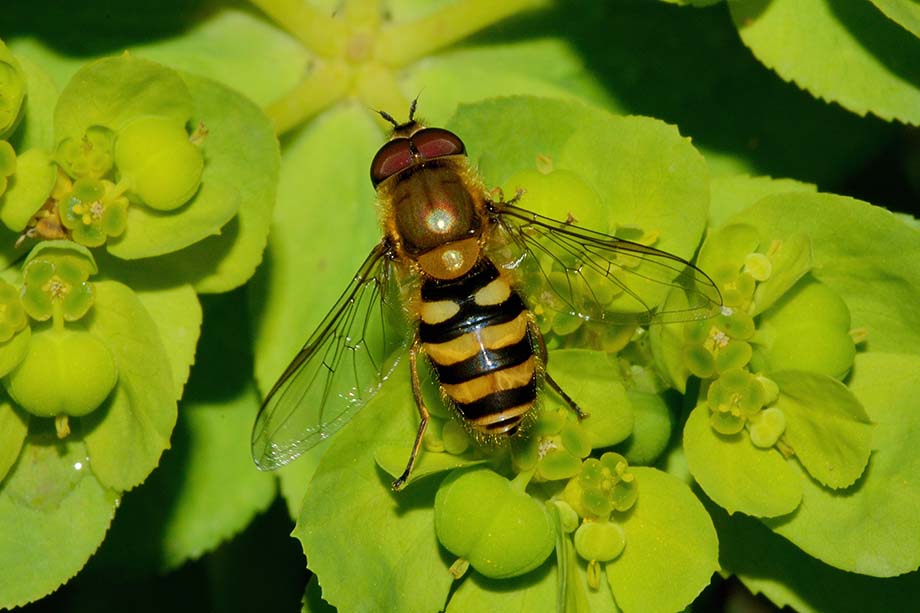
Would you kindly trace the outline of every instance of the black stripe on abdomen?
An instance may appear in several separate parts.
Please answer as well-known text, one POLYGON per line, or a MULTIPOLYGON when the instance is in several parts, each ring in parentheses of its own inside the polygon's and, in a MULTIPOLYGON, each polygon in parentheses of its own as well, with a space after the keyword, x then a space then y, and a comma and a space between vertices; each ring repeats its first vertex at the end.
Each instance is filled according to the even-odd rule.
POLYGON ((498 371, 524 363, 529 358, 535 354, 529 337, 525 334, 521 340, 514 344, 496 349, 486 349, 465 360, 449 365, 442 365, 436 362, 432 361, 440 382, 444 384, 454 384, 467 382, 480 376, 498 371))
POLYGON ((508 299, 499 304, 484 306, 476 304, 472 297, 450 297, 460 306, 460 310, 453 316, 446 320, 435 324, 420 321, 419 332, 420 340, 425 343, 443 343, 466 334, 488 326, 501 324, 512 320, 527 309, 517 292, 512 292, 508 299))
POLYGON ((527 384, 511 389, 492 393, 470 403, 454 403, 457 409, 465 419, 473 420, 484 417, 499 414, 504 411, 528 403, 533 403, 536 399, 536 376, 534 375, 527 384))

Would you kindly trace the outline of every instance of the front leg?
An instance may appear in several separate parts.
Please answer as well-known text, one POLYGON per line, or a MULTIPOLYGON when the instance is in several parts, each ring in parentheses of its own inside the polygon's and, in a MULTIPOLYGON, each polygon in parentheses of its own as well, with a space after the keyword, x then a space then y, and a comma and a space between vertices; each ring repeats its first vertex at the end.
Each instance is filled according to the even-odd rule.
POLYGON ((404 487, 415 464, 430 416, 422 395, 417 366, 418 355, 421 350, 421 346, 417 331, 410 349, 409 357, 413 391, 416 403, 420 416, 420 422, 413 448, 405 469, 398 479, 393 482, 392 489, 398 491, 404 487))

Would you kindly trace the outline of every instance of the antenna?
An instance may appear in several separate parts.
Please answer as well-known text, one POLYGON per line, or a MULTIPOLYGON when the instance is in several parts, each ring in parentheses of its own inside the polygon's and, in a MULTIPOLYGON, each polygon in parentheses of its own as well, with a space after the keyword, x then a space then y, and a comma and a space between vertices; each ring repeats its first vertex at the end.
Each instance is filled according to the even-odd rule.
POLYGON ((416 122, 415 119, 415 114, 419 96, 417 94, 416 98, 411 101, 408 116, 408 121, 401 124, 385 111, 379 110, 376 111, 383 119, 394 126, 395 131, 400 131, 414 126, 416 122))

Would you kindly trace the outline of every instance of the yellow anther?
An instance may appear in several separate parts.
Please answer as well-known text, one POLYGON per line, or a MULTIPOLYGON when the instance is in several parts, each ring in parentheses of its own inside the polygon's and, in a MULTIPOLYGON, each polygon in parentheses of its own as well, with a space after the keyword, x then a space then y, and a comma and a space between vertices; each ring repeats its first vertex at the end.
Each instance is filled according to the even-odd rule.
POLYGON ((52 297, 50 298, 59 300, 68 294, 70 290, 70 286, 56 275, 50 278, 41 289, 48 294, 52 297))

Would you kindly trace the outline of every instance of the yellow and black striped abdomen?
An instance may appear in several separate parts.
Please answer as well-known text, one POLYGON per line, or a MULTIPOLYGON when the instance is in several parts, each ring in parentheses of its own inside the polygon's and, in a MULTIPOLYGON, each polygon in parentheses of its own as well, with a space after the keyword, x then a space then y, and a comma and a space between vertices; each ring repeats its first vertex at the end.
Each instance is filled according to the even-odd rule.
POLYGON ((476 431, 486 435, 513 434, 536 400, 536 378, 537 366, 533 341, 528 329, 529 315, 524 303, 491 261, 483 257, 466 275, 452 280, 424 279, 421 289, 420 339, 433 365, 443 391, 450 398, 464 420, 476 431))

